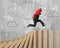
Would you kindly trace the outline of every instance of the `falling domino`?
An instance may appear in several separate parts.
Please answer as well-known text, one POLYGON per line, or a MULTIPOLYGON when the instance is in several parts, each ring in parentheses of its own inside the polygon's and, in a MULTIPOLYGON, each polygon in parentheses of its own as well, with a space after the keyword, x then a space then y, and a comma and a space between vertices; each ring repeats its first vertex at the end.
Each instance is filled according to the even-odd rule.
POLYGON ((23 48, 25 42, 27 38, 27 37, 26 35, 24 39, 23 39, 21 44, 20 44, 19 48, 23 48))
POLYGON ((17 42, 17 38, 10 46, 9 48, 14 48, 14 47, 17 42))
POLYGON ((8 48, 13 42, 11 39, 6 45, 4 48, 8 48))
POLYGON ((8 42, 3 42, 5 43, 1 44, 0 48, 1 48, 8 42))
POLYGON ((32 44, 33 40, 33 31, 30 35, 30 39, 29 43, 28 48, 32 48, 33 46, 32 47, 33 43, 32 44))
POLYGON ((55 32, 52 31, 49 31, 49 34, 47 30, 40 30, 40 31, 36 31, 35 30, 25 35, 25 36, 13 40, 9 40, 9 41, 2 41, 0 42, 0 48, 48 48, 49 47, 49 48, 54 48, 54 33, 56 33, 56 36, 55 37, 56 37, 56 48, 59 48, 59 31, 55 31, 55 32), (49 35, 49 38, 48 35, 49 35), (50 41, 48 42, 48 41, 50 41), (48 40, 49 39, 49 40, 48 40), (49 44, 49 45, 48 45, 49 44))
POLYGON ((18 47, 21 43, 23 39, 24 38, 20 38, 16 44, 14 48, 18 48, 18 47))
POLYGON ((30 40, 30 36, 29 34, 25 43, 24 48, 28 48, 29 38, 30 40))

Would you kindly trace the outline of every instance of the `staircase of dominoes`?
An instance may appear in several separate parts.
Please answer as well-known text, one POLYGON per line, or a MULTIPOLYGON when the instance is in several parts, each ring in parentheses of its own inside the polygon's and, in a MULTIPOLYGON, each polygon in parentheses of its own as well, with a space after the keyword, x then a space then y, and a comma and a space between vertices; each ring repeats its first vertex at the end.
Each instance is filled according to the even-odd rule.
POLYGON ((35 31, 30 32, 24 36, 21 37, 13 40, 5 41, 1 41, 0 44, 0 48, 54 48, 54 33, 56 33, 56 37, 55 35, 56 39, 56 48, 59 48, 59 31, 51 31, 43 30, 37 31, 33 30, 35 31))

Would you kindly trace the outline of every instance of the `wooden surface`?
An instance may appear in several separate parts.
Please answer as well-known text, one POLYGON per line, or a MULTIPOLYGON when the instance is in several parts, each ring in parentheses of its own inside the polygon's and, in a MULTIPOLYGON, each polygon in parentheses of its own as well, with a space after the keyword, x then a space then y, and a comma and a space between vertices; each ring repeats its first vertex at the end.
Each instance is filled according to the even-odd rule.
POLYGON ((43 48, 48 48, 48 33, 45 29, 45 31, 43 31, 43 48))
POLYGON ((37 31, 33 31, 34 33, 34 43, 33 41, 34 45, 33 43, 33 48, 38 48, 38 39, 37 34, 38 36, 37 32, 38 33, 37 31))
POLYGON ((59 48, 59 31, 56 31, 56 48, 59 48))
POLYGON ((39 47, 38 45, 39 48, 43 48, 43 33, 44 32, 40 31, 38 33, 38 41, 39 47))
POLYGON ((48 33, 50 34, 49 39, 50 43, 49 44, 50 48, 54 48, 54 33, 55 32, 51 31, 48 33))
POLYGON ((59 31, 53 32, 55 31, 51 31, 43 30, 44 31, 41 30, 39 31, 33 31, 29 33, 24 36, 13 40, 5 41, 0 41, 0 48, 54 48, 54 33, 56 33, 56 37, 55 35, 56 39, 56 48, 59 48, 59 31))
POLYGON ((33 31, 30 36, 30 39, 28 47, 31 48, 33 48, 33 31))

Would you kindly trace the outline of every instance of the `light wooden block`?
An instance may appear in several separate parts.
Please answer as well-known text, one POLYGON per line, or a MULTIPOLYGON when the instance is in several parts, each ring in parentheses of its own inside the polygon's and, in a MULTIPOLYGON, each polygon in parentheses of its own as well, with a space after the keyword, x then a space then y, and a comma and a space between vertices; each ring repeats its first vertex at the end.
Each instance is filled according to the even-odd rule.
POLYGON ((11 42, 13 43, 8 47, 10 48, 14 48, 15 44, 16 46, 17 40, 17 39, 13 41, 15 42, 11 42))
POLYGON ((21 43, 23 39, 24 38, 20 38, 16 44, 14 48, 18 48, 21 43))
POLYGON ((8 47, 12 44, 12 40, 8 42, 4 48, 10 48, 8 47))
POLYGON ((4 48, 2 47, 8 42, 5 42, 1 44, 0 48, 4 48))
POLYGON ((28 48, 29 38, 30 40, 30 35, 29 35, 26 40, 24 47, 24 48, 28 48))
POLYGON ((43 42, 43 35, 41 29, 38 33, 38 47, 41 48, 42 48, 43 42))
POLYGON ((50 40, 49 45, 50 48, 54 48, 54 33, 55 32, 51 31, 49 33, 50 37, 49 35, 49 42, 50 40))
POLYGON ((48 32, 49 31, 45 30, 43 32, 43 48, 48 48, 48 32))
POLYGON ((28 48, 32 48, 33 42, 32 44, 33 40, 33 31, 30 35, 30 39, 29 43, 28 48))
POLYGON ((37 35, 38 37, 38 32, 36 31, 34 31, 34 43, 33 41, 34 45, 33 43, 33 48, 38 48, 38 39, 37 35))
POLYGON ((23 46, 26 40, 27 36, 25 36, 20 45, 19 48, 23 48, 23 46))
POLYGON ((56 31, 56 48, 59 48, 59 31, 56 31))

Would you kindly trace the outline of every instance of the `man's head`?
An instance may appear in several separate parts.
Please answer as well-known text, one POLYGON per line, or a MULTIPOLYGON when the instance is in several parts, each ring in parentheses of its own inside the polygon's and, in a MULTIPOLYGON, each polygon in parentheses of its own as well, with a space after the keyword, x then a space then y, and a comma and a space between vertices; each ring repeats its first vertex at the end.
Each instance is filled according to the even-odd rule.
POLYGON ((38 8, 34 14, 35 15, 41 15, 42 9, 43 8, 38 8))
POLYGON ((42 12, 42 8, 39 8, 40 12, 42 12))

